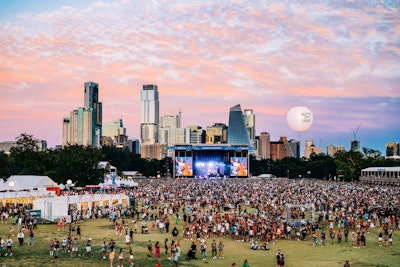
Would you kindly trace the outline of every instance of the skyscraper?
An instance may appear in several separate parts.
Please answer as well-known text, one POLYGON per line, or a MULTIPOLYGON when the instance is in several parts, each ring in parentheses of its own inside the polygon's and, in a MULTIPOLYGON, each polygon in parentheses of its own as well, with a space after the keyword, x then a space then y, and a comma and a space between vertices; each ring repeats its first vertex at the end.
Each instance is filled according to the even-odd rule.
POLYGON ((244 123, 245 121, 246 128, 248 132, 250 140, 253 146, 255 146, 255 138, 256 134, 255 129, 255 114, 254 114, 252 109, 245 109, 243 113, 244 123))
POLYGON ((84 87, 84 109, 87 111, 91 111, 92 118, 90 128, 90 134, 92 135, 91 139, 91 143, 92 147, 100 147, 100 139, 102 135, 102 104, 99 100, 99 86, 97 83, 89 81, 91 82, 85 82, 84 87))
POLYGON ((95 147, 100 147, 100 139, 102 131, 102 103, 98 101, 98 84, 93 82, 86 82, 84 85, 84 107, 80 107, 70 112, 69 116, 64 117, 63 122, 63 131, 62 144, 63 146, 72 145, 79 145, 95 147))
POLYGON ((159 114, 159 96, 158 89, 157 85, 143 85, 143 89, 141 92, 142 114, 141 115, 141 144, 153 144, 158 142, 158 136, 159 114))
POLYGON ((230 108, 229 116, 228 135, 228 141, 227 139, 228 144, 232 144, 251 145, 249 134, 248 132, 245 124, 243 115, 240 104, 239 104, 230 108))
POLYGON ((262 132, 260 135, 259 139, 258 150, 258 156, 262 159, 270 159, 271 157, 271 147, 270 134, 267 132, 262 132))

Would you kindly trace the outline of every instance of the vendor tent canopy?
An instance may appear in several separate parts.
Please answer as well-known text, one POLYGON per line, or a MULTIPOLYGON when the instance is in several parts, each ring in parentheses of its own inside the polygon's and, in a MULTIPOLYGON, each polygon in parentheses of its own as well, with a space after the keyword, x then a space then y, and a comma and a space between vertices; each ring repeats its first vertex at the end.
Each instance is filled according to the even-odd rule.
POLYGON ((24 175, 14 175, 9 177, 6 181, 0 184, 0 191, 8 191, 12 190, 15 191, 34 190, 48 187, 57 186, 57 182, 56 184, 52 179, 47 176, 24 175), (11 183, 14 186, 10 186, 11 183))
POLYGON ((76 206, 76 209, 80 211, 88 211, 91 213, 92 208, 97 207, 95 206, 102 207, 108 206, 109 207, 120 205, 123 207, 129 206, 129 199, 127 195, 121 194, 87 194, 83 195, 78 195, 62 196, 47 198, 43 198, 37 199, 33 201, 33 210, 41 210, 41 218, 52 221, 54 221, 62 217, 68 216, 68 210, 71 208, 70 205, 76 206))

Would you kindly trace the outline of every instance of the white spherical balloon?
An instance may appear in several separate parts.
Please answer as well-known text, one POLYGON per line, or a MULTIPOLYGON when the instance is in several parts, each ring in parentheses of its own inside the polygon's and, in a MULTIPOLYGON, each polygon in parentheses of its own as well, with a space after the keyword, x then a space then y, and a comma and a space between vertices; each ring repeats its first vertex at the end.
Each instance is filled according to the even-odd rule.
POLYGON ((306 107, 302 106, 295 106, 290 109, 287 114, 287 123, 289 127, 293 130, 297 132, 302 132, 308 130, 311 125, 313 121, 313 115, 311 111, 306 107))

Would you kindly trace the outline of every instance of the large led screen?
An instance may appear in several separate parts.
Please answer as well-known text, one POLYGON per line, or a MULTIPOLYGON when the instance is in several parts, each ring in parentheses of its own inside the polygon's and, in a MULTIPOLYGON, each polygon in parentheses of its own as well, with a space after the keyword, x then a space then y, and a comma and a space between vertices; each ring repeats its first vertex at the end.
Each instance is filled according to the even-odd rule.
POLYGON ((248 175, 248 170, 247 157, 231 157, 231 169, 230 176, 237 177, 247 177, 248 175))
POLYGON ((175 176, 179 176, 188 177, 193 176, 193 170, 192 157, 176 157, 175 161, 175 176))

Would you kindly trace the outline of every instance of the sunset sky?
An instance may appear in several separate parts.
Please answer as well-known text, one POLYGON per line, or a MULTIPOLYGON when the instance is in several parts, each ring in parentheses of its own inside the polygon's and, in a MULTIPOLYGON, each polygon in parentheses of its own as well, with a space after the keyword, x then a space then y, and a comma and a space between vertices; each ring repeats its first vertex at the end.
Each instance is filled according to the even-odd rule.
POLYGON ((47 140, 49 148, 62 143, 62 118, 72 110, 83 106, 84 81, 99 82, 99 97, 103 105, 103 122, 122 118, 130 138, 140 138, 140 93, 143 84, 158 84, 161 115, 176 115, 181 108, 183 126, 199 125, 205 128, 217 122, 228 123, 229 108, 239 103, 243 109, 252 109, 256 115, 256 133, 269 132, 273 142, 281 136, 298 139, 299 135, 288 127, 285 116, 292 106, 306 106, 313 112, 314 120, 313 125, 299 136, 304 149, 304 141, 310 139, 325 152, 327 144, 342 145, 348 149, 355 130, 359 127, 356 136, 362 146, 385 152, 385 144, 390 141, 400 142, 400 2, 385 0, 248 1, 172 1, 129 0, 113 1, 0 1, 0 141, 11 141, 22 133, 28 133, 39 139, 47 140))

